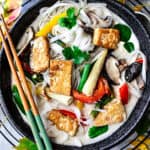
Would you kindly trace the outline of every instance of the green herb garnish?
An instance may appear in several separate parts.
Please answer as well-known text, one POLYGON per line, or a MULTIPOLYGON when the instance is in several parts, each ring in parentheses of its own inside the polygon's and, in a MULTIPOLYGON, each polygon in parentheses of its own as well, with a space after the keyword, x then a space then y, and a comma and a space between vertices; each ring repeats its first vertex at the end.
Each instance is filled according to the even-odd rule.
POLYGON ((131 42, 126 42, 124 45, 125 49, 130 53, 134 51, 135 49, 134 44, 131 42))
POLYGON ((15 150, 38 150, 37 145, 33 142, 30 140, 26 138, 24 138, 19 141, 19 145, 15 147, 15 150))
POLYGON ((101 100, 96 103, 95 107, 99 109, 103 109, 103 107, 111 101, 113 101, 111 100, 115 97, 111 96, 105 95, 107 96, 104 96, 101 100))
POLYGON ((36 85, 36 84, 41 82, 45 79, 43 79, 43 75, 41 74, 34 74, 32 75, 26 71, 24 71, 26 77, 31 81, 32 81, 32 83, 36 85))
POLYGON ((63 51, 63 53, 64 57, 68 60, 72 60, 71 59, 73 60, 75 64, 79 64, 83 63, 83 62, 88 60, 90 56, 88 52, 83 52, 78 48, 80 47, 74 46, 70 47, 66 47, 63 51))
POLYGON ((126 42, 130 39, 131 35, 131 33, 132 33, 130 28, 127 26, 123 24, 116 24, 114 27, 114 28, 119 30, 120 32, 120 40, 126 42))
POLYGON ((25 111, 20 97, 17 87, 15 85, 12 87, 12 91, 13 99, 14 103, 16 104, 23 114, 25 114, 25 111))
POLYGON ((43 80, 43 75, 41 74, 33 74, 32 77, 32 81, 33 79, 35 83, 38 83, 43 81, 44 79, 43 80))
POLYGON ((100 112, 96 110, 92 110, 91 113, 90 113, 93 118, 96 118, 99 113, 100 112))
POLYGON ((60 26, 65 27, 69 29, 70 29, 76 25, 77 21, 77 17, 75 13, 76 13, 75 10, 75 9, 76 8, 72 7, 68 9, 67 12, 67 17, 60 18, 58 22, 60 26))
POLYGON ((84 67, 81 77, 81 79, 77 89, 79 92, 82 92, 82 90, 88 78, 91 68, 92 64, 86 64, 84 67))
POLYGON ((108 126, 106 125, 107 126, 98 127, 94 127, 94 126, 89 129, 88 134, 90 138, 94 138, 108 131, 108 126))

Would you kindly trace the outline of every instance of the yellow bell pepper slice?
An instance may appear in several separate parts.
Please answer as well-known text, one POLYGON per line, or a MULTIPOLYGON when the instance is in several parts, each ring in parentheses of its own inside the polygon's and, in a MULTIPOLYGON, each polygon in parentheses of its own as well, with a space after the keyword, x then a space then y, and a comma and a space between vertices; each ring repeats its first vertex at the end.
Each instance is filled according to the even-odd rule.
POLYGON ((61 13, 55 16, 48 22, 43 26, 45 27, 43 27, 36 33, 36 37, 43 36, 47 36, 47 34, 51 32, 53 27, 58 24, 59 19, 67 16, 67 14, 68 13, 64 12, 62 13, 61 13))
POLYGON ((76 107, 81 111, 84 107, 84 103, 78 100, 74 100, 76 101, 74 102, 76 107))

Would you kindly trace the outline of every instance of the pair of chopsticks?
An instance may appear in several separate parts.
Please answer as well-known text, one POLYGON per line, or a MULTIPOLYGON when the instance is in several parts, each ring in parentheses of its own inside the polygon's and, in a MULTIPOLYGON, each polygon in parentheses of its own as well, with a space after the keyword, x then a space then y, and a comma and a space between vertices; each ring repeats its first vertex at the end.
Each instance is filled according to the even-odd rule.
POLYGON ((27 118, 30 124, 31 129, 35 140, 38 148, 38 150, 52 150, 52 146, 46 132, 42 121, 32 95, 29 89, 24 73, 21 63, 17 55, 16 50, 14 46, 13 42, 9 34, 6 24, 2 15, 0 15, 0 18, 2 23, 1 27, 0 25, 0 36, 2 40, 10 68, 12 72, 14 78, 16 82, 16 85, 18 89, 23 105, 24 109, 26 113, 27 118), (6 36, 8 40, 9 46, 8 46, 3 33, 2 29, 2 25, 3 25, 4 29, 6 33, 6 36), (14 65, 14 63, 13 59, 14 58, 18 70, 20 75, 20 77, 19 78, 14 65), (24 88, 26 92, 23 91, 22 85, 23 83, 24 88), (10 49, 11 51, 11 52, 10 54, 10 49), (13 54, 11 56, 11 53, 13 54), (26 97, 27 95, 27 99, 26 97), (22 81, 22 84, 21 83, 22 81), (25 94, 26 93, 26 96, 25 94))

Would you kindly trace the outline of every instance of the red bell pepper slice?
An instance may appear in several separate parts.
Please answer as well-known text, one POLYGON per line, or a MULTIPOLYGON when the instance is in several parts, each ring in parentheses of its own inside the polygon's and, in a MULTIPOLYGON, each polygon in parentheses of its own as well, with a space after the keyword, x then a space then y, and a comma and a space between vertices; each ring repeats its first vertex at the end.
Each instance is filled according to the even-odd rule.
POLYGON ((34 73, 28 64, 29 63, 21 62, 23 69, 28 72, 28 73, 32 75, 34 73))
POLYGON ((139 58, 135 60, 137 61, 135 62, 143 64, 143 58, 139 58))
POLYGON ((70 111, 62 109, 58 110, 61 111, 59 112, 66 116, 68 116, 73 119, 77 119, 77 118, 76 114, 70 111))
POLYGON ((119 90, 121 99, 123 104, 126 105, 124 104, 128 104, 129 93, 128 90, 128 85, 126 83, 122 85, 119 90))
POLYGON ((102 77, 101 77, 98 82, 97 88, 92 96, 87 96, 82 93, 77 92, 79 91, 73 90, 73 97, 76 99, 82 101, 80 102, 89 103, 93 103, 97 101, 102 98, 105 94, 110 94, 110 90, 109 86, 107 82, 107 80, 106 80, 102 77))
POLYGON ((85 118, 81 118, 82 122, 81 120, 80 124, 85 127, 86 126, 88 125, 83 122, 88 120, 85 118))

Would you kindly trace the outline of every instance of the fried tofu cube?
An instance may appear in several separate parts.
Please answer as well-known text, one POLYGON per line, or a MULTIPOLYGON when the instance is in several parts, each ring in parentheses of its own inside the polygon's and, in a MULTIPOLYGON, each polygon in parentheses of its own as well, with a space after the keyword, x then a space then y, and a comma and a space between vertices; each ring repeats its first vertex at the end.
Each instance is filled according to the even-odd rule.
POLYGON ((106 29, 98 28, 94 30, 94 34, 93 41, 94 45, 100 46, 106 48, 111 49, 115 49, 117 48, 117 44, 119 43, 120 38, 120 34, 119 30, 115 29, 106 29))
POLYGON ((50 121, 51 121, 55 124, 58 129, 64 131, 70 135, 70 136, 74 136, 76 134, 78 127, 78 123, 76 119, 73 119, 68 116, 63 115, 59 110, 53 109, 53 110, 49 112, 49 117, 48 117, 50 121))
POLYGON ((60 60, 51 60, 50 63, 50 91, 54 93, 70 96, 71 92, 71 84, 72 68, 72 61, 60 60))
POLYGON ((30 66, 33 71, 37 73, 39 73, 45 71, 47 68, 48 70, 50 58, 49 48, 49 44, 46 38, 44 37, 40 37, 36 38, 33 42, 33 45, 30 56, 30 66))
POLYGON ((95 118, 94 122, 94 126, 102 126, 109 125, 122 122, 122 120, 123 122, 126 115, 124 107, 121 101, 117 99, 112 100, 110 103, 109 103, 104 106, 104 112, 100 112, 96 118, 95 118))

